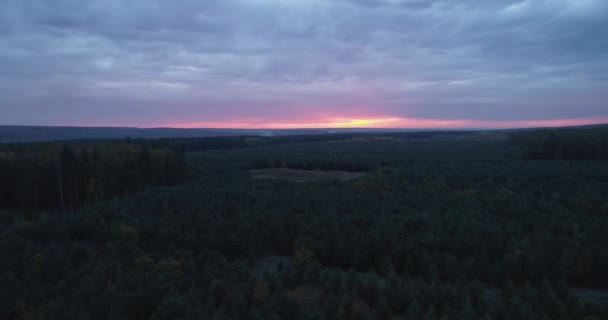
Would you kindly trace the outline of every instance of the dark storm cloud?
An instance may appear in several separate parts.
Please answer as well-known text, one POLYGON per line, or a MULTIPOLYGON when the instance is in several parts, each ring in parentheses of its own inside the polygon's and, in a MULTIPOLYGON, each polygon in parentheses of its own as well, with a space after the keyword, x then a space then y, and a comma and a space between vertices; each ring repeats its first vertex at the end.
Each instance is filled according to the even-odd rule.
POLYGON ((192 122, 226 121, 240 117, 282 119, 317 114, 373 114, 404 117, 448 119, 519 120, 608 117, 608 109, 604 102, 608 97, 608 38, 604 33, 608 28, 608 2, 601 0, 522 0, 518 1, 430 0, 242 0, 168 1, 154 0, 114 1, 28 1, 4 0, 0 13, 0 123, 71 124, 109 124, 156 125, 187 120, 192 122))

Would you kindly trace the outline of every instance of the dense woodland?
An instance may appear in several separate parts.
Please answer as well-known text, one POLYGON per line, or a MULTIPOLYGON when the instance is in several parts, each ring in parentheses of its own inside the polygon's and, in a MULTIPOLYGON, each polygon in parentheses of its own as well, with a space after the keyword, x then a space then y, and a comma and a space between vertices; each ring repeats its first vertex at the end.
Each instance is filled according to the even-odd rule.
POLYGON ((456 319, 608 319, 608 164, 605 157, 608 128, 509 132, 462 132, 355 134, 279 137, 239 137, 98 141, 0 145, 0 288, 0 319, 416 319, 433 320, 456 319), (264 168, 288 168, 304 170, 335 170, 365 173, 363 177, 347 181, 328 179, 308 182, 253 178, 249 170, 264 168))
POLYGON ((554 130, 538 130, 514 133, 511 137, 512 141, 521 146, 524 159, 533 160, 608 160, 608 130, 604 127, 583 129, 578 128, 554 130))
POLYGON ((167 148, 151 148, 144 143, 127 141, 123 142, 81 142, 69 144, 53 143, 9 144, 0 146, 0 208, 5 208, 31 212, 43 209, 73 208, 99 200, 128 195, 150 185, 170 185, 185 181, 187 174, 187 167, 183 160, 183 154, 167 148))

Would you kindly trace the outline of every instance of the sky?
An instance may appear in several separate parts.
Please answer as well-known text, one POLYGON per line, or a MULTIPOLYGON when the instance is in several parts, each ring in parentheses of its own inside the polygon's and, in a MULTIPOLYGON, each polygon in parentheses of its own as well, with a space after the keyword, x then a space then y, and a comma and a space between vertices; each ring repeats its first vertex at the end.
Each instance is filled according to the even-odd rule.
POLYGON ((608 0, 173 0, 52 0, 0 0, 0 125, 43 125, 249 128, 389 127, 394 128, 495 128, 574 125, 608 122, 608 0))

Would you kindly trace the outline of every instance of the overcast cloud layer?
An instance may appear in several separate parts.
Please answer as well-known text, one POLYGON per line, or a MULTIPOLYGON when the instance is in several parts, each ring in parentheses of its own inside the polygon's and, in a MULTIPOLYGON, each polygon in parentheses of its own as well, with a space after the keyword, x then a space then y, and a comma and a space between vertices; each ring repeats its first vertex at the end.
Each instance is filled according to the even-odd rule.
POLYGON ((425 119, 423 125, 434 126, 435 120, 466 125, 577 119, 584 122, 600 122, 608 120, 608 0, 203 0, 179 1, 151 0, 98 1, 68 0, 1 0, 0 5, 0 124, 175 126, 266 126, 283 123, 309 124, 337 119, 425 119))

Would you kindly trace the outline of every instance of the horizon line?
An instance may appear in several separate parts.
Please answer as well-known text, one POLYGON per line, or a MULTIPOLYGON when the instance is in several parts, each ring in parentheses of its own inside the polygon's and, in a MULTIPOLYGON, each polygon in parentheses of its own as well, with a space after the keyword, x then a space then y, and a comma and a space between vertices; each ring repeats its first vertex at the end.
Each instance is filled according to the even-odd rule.
POLYGON ((435 128, 431 127, 424 128, 406 127, 305 127, 283 128, 274 128, 270 127, 264 128, 225 127, 188 127, 166 126, 152 126, 148 127, 142 126, 123 126, 101 125, 46 125, 24 124, 0 124, 0 127, 28 127, 51 128, 80 128, 121 129, 139 129, 143 130, 156 129, 191 130, 219 130, 223 131, 234 130, 252 131, 269 130, 294 131, 297 130, 341 130, 339 131, 354 130, 391 131, 400 130, 433 131, 465 131, 470 130, 495 131, 525 129, 569 128, 608 125, 608 122, 599 122, 597 123, 582 124, 559 126, 561 125, 551 126, 524 126, 502 127, 495 128, 489 127, 456 127, 452 128, 440 127, 435 128))

